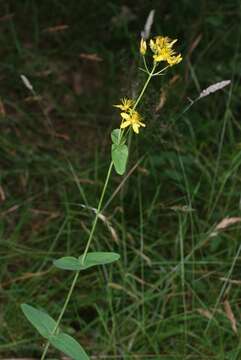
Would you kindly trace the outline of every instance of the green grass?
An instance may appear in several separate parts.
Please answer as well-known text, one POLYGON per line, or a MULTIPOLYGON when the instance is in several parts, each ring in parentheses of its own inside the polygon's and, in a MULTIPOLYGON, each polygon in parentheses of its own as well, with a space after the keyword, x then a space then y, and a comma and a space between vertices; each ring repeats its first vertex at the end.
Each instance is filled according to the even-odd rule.
MULTIPOLYGON (((122 259, 113 265, 82 273, 61 327, 74 336, 95 359, 196 359, 237 360, 241 358, 240 326, 240 284, 231 281, 240 279, 240 224, 233 225, 211 237, 215 227, 224 217, 240 217, 240 143, 240 5, 238 1, 183 1, 166 3, 154 0, 150 7, 157 9, 152 33, 162 33, 177 38, 185 60, 165 76, 152 82, 141 108, 148 126, 138 138, 134 137, 129 169, 144 155, 144 159, 112 200, 112 194, 123 179, 115 174, 107 191, 105 213, 115 235, 103 221, 99 222, 92 249, 119 252, 122 259), (195 99, 201 90, 214 83, 231 78, 232 85, 195 103, 190 109, 184 112, 189 103, 188 98, 195 99), (224 306, 225 299, 229 302, 237 323, 237 335, 233 331, 224 306), (168 100, 159 112, 155 111, 163 87, 168 100), (200 41, 192 52, 192 45, 200 35, 200 41), (176 82, 167 84, 176 75, 180 76, 176 82)), ((87 240, 94 214, 81 204, 96 207, 110 156, 110 132, 119 122, 117 113, 112 107, 122 96, 137 94, 145 75, 137 71, 139 34, 150 9, 148 2, 136 2, 131 5, 132 19, 116 18, 121 12, 122 1, 93 2, 55 1, 50 3, 25 0, 20 2, 9 1, 0 7, 2 16, 14 13, 13 17, 0 20, 0 52, 1 98, 6 114, 0 117, 0 185, 5 195, 0 212, 0 255, 1 261, 0 284, 0 357, 40 357, 43 342, 21 313, 20 304, 26 302, 46 309, 54 318, 58 316, 73 275, 52 267, 52 260, 67 254, 75 256, 80 254, 87 240), (26 74, 42 101, 35 100, 21 82, 19 74, 26 74), (80 59, 80 53, 97 53, 104 61, 97 62, 80 59), (62 32, 49 33, 46 28, 65 24, 70 27, 62 32), (53 137, 53 128, 59 136, 53 137)), ((48 356, 60 356, 52 349, 48 356)))

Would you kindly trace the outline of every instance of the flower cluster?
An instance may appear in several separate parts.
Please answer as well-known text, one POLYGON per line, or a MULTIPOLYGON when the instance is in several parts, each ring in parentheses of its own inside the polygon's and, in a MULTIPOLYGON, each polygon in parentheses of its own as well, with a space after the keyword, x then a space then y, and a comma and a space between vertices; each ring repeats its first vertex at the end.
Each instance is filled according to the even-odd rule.
MULTIPOLYGON (((173 40, 168 37, 158 36, 157 36, 153 39, 151 39, 149 44, 151 49, 153 53, 153 56, 154 62, 159 63, 157 62, 165 61, 171 66, 175 65, 181 62, 182 58, 181 54, 176 54, 172 47, 177 41, 177 39, 173 40)), ((140 49, 140 54, 145 55, 147 47, 146 41, 142 39, 141 38, 140 49)))
POLYGON ((135 110, 134 109, 134 101, 131 99, 124 98, 121 100, 121 104, 115 105, 113 105, 123 111, 120 113, 122 120, 120 127, 122 129, 127 128, 125 127, 131 126, 133 130, 136 134, 139 134, 139 130, 140 126, 145 127, 145 125, 142 121, 142 118, 140 114, 135 110))
POLYGON ((140 52, 143 56, 144 63, 146 71, 144 70, 149 76, 144 86, 142 91, 136 101, 124 97, 119 105, 113 105, 121 110, 120 116, 122 120, 121 123, 120 128, 123 129, 130 126, 136 134, 139 134, 140 127, 145 127, 146 125, 142 122, 142 118, 140 114, 135 110, 142 97, 151 77, 160 75, 167 67, 175 65, 181 62, 182 58, 181 54, 177 54, 173 49, 173 45, 177 42, 177 39, 173 40, 168 37, 161 36, 157 36, 150 40, 149 44, 143 39, 141 39, 140 46, 140 52), (153 54, 153 67, 152 71, 149 70, 144 57, 147 51, 148 45, 153 54), (154 72, 159 62, 167 62, 168 65, 159 71, 154 72))

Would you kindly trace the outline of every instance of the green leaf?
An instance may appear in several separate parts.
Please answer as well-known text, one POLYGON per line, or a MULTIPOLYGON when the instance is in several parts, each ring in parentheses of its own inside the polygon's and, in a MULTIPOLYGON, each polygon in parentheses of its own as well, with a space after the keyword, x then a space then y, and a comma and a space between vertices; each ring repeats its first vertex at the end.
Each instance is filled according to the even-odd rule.
POLYGON ((85 259, 84 263, 82 263, 82 260, 83 256, 82 254, 79 258, 71 257, 63 257, 54 261, 54 265, 58 268, 66 270, 77 271, 83 270, 94 266, 107 264, 116 261, 120 258, 120 255, 116 253, 112 252, 91 252, 93 253, 88 253, 85 259))
POLYGON ((21 304, 21 308, 24 314, 29 321, 37 330, 40 334, 42 336, 45 338, 49 339, 49 337, 54 330, 56 326, 56 321, 45 312, 37 309, 27 304, 21 304))
POLYGON ((82 266, 78 258, 72 257, 63 257, 59 259, 53 261, 53 264, 58 268, 66 270, 77 271, 82 270, 82 266))
POLYGON ((111 137, 113 144, 114 144, 118 145, 119 143, 119 142, 121 131, 120 129, 114 129, 111 133, 111 137))
POLYGON ((74 360, 89 360, 88 356, 84 350, 76 340, 70 336, 64 333, 60 333, 52 336, 49 340, 52 345, 53 346, 57 349, 61 351, 65 354, 69 356, 74 360))
POLYGON ((128 148, 126 145, 122 144, 118 145, 114 144, 112 146, 112 158, 116 172, 120 175, 123 175, 125 172, 127 163, 128 155, 128 148))
MULTIPOLYGON (((92 253, 88 253, 85 259, 84 265, 86 269, 87 268, 92 267, 92 266, 103 265, 119 260, 120 256, 119 254, 112 252, 90 252, 92 253)), ((82 258, 83 256, 82 254, 79 258, 79 261, 82 262, 82 258)))

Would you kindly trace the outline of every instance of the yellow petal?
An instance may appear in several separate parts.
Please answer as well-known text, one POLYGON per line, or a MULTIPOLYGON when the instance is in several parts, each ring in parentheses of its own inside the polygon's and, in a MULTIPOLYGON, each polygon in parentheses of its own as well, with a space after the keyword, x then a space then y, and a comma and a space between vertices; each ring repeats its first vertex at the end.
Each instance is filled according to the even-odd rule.
POLYGON ((151 38, 150 43, 150 47, 153 52, 154 52, 156 47, 154 42, 151 38))
POLYGON ((154 60, 157 62, 165 61, 164 60, 164 59, 163 55, 153 55, 154 60))
POLYGON ((120 114, 123 119, 128 120, 129 120, 130 116, 130 115, 124 112, 123 112, 120 114))
POLYGON ((137 124, 133 124, 132 127, 134 132, 138 134, 139 134, 139 125, 137 124))
POLYGON ((177 39, 175 39, 172 41, 171 42, 169 45, 171 48, 177 41, 177 39))
POLYGON ((172 66, 177 64, 181 62, 182 61, 182 57, 180 53, 179 55, 168 58, 167 60, 169 64, 170 65, 172 66))
POLYGON ((120 126, 121 129, 125 128, 130 125, 131 125, 131 124, 130 120, 126 120, 128 121, 124 121, 120 126))

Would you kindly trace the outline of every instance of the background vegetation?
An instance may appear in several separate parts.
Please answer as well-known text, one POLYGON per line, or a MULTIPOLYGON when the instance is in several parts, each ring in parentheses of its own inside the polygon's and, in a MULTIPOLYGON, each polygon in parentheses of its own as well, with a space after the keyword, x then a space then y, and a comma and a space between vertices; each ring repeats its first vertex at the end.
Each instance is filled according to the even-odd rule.
POLYGON ((112 250, 121 253, 121 261, 107 268, 83 272, 62 325, 68 333, 72 333, 94 358, 113 359, 241 359, 240 326, 241 265, 240 250, 240 195, 241 179, 240 70, 241 66, 240 43, 240 1, 187 1, 78 1, 70 0, 36 1, 30 0, 1 2, 0 33, 0 77, 1 81, 0 122, 0 243, 1 268, 0 277, 0 357, 40 357, 42 341, 21 313, 20 304, 26 301, 46 309, 53 317, 57 317, 73 275, 53 268, 52 260, 65 254, 76 255, 82 252, 94 214, 86 206, 96 206, 110 155, 110 130, 119 125, 118 114, 112 106, 123 96, 135 96, 145 76, 138 69, 140 62, 138 51, 140 34, 151 7, 156 10, 152 34, 161 34, 176 38, 184 60, 164 77, 153 82, 149 89, 142 108, 147 126, 138 138, 134 136, 129 169, 135 169, 117 195, 111 198, 113 192, 123 179, 116 174, 108 190, 103 220, 98 224, 93 249, 112 250), (219 81, 232 79, 231 86, 200 100, 185 110, 204 88, 219 81), (35 89, 35 97, 23 86, 20 74, 26 75, 35 89), (224 223, 223 229, 216 229, 222 219, 236 218, 234 225, 224 223))

